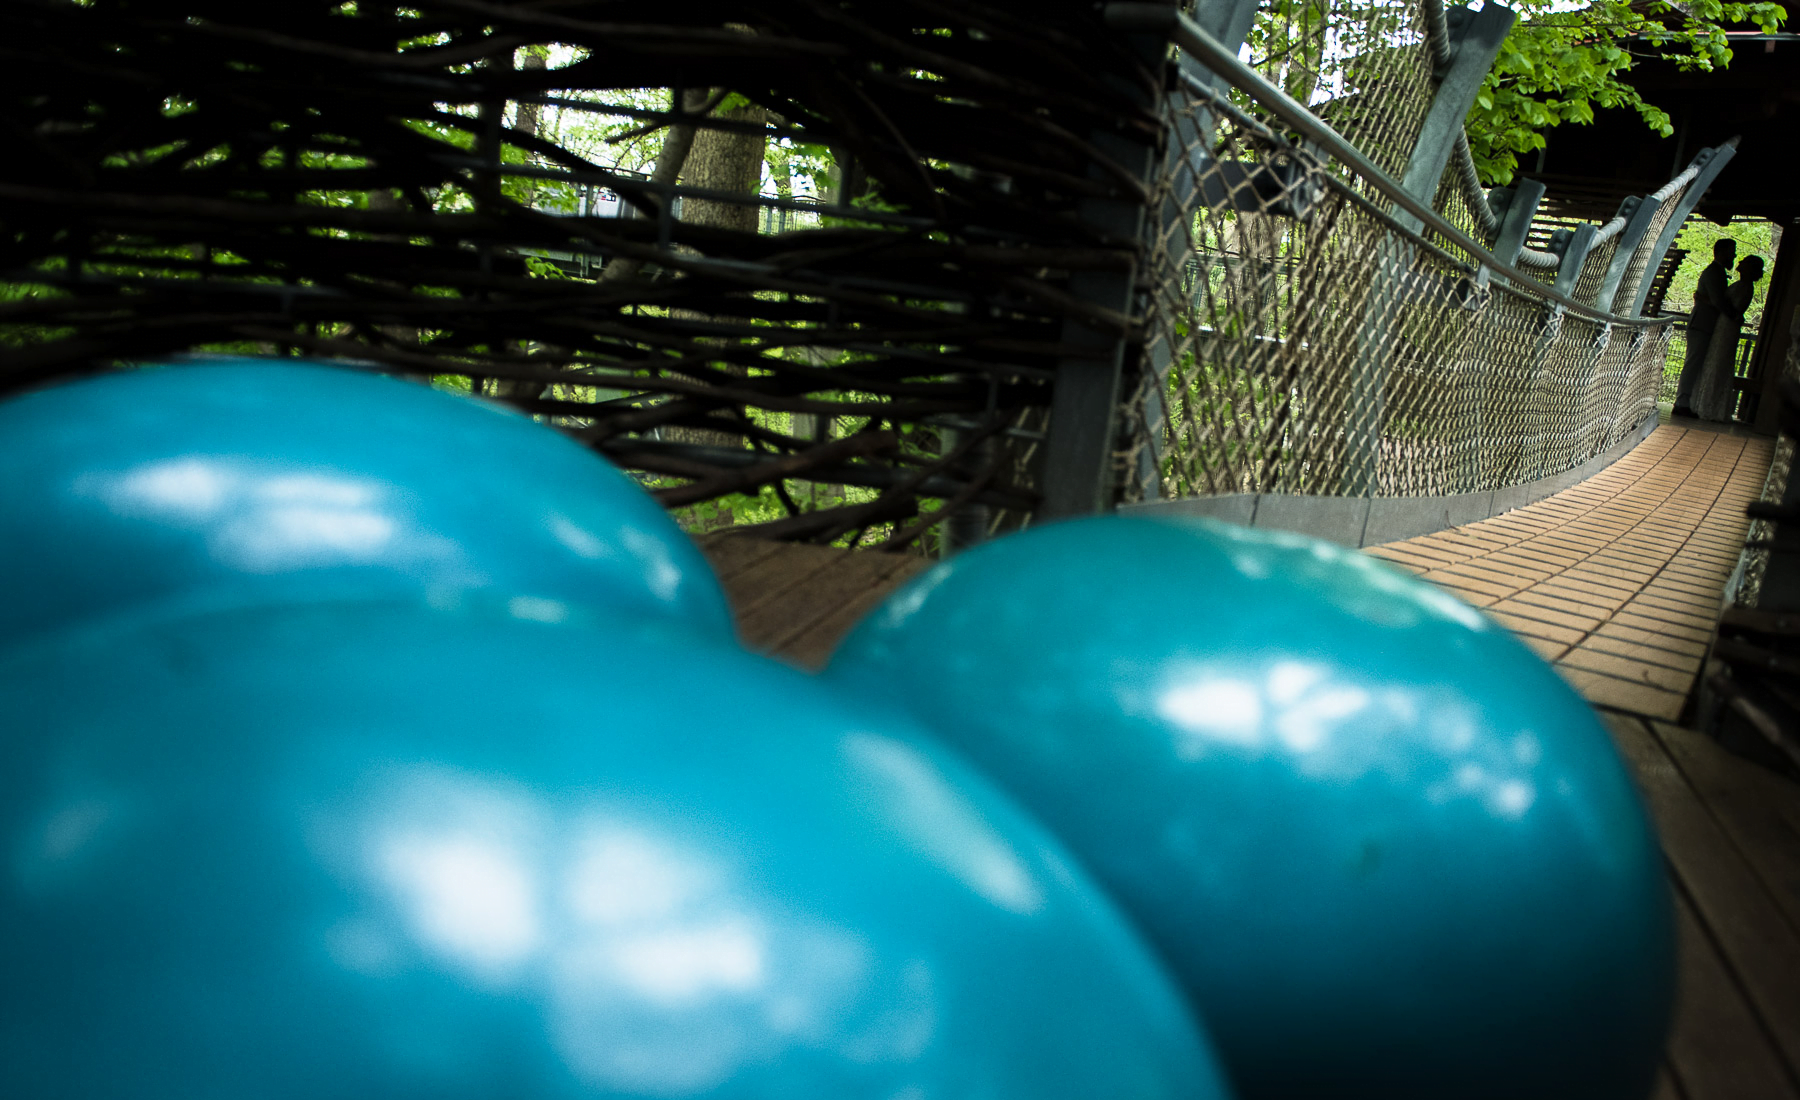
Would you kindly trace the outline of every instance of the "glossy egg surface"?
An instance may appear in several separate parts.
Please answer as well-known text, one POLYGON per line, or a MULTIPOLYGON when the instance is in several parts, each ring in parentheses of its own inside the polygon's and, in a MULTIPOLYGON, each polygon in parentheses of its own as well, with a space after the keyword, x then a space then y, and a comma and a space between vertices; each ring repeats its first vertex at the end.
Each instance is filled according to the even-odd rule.
POLYGON ((1641 1097, 1649 1091, 1670 1009, 1673 963, 1670 901, 1655 837, 1623 764, 1593 712, 1555 673, 1497 625, 1457 599, 1360 554, 1311 539, 1210 523, 1111 517, 1048 525, 971 550, 912 581, 852 632, 824 674, 845 689, 913 712, 1046 821, 1143 927, 1185 983, 1243 1096, 1641 1097))
POLYGON ((0 645, 93 618, 171 605, 204 606, 403 596, 451 606, 472 591, 673 617, 720 637, 729 637, 730 616, 716 580, 693 544, 650 497, 620 471, 554 431, 498 406, 391 378, 317 364, 244 360, 136 369, 47 388, 0 404, 0 645))
POLYGON ((542 1097, 1131 1098, 1207 1100, 1225 1095, 1207 1045, 1162 965, 1042 829, 966 767, 901 721, 875 721, 799 673, 657 624, 561 625, 366 603, 239 610, 68 633, 0 660, 0 830, 7 852, 0 908, 0 1094, 94 1098, 542 1097))

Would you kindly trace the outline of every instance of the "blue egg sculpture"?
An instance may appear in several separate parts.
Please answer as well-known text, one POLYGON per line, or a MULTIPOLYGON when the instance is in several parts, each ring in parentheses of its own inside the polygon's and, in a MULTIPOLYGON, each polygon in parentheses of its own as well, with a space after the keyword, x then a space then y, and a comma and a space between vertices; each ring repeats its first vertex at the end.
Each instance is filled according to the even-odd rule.
POLYGON ((722 592, 700 553, 654 501, 618 470, 555 431, 494 405, 399 380, 316 364, 238 361, 138 369, 48 388, 0 404, 0 646, 77 621, 166 605, 206 606, 405 595, 443 605, 476 591, 501 592, 546 607, 558 603, 671 616, 718 637, 730 636, 730 617, 722 592))
POLYGON ((1654 833, 1610 737, 1583 701, 1521 644, 1466 604, 1358 553, 1306 538, 1210 523, 1111 517, 1051 525, 980 547, 938 566, 892 596, 847 638, 824 674, 841 687, 912 710, 1046 822, 1138 922, 1184 983, 1243 1097, 1640 1098, 1648 1094, 1672 1004, 1672 906, 1654 833))
POLYGON ((900 721, 872 721, 801 673, 648 621, 582 628, 369 602, 323 607, 266 607, 102 624, 22 647, 0 661, 0 834, 0 1095, 151 1100, 349 1096, 418 1100, 581 1098, 908 1098, 1210 1100, 1228 1095, 1183 997, 1146 946, 1039 826, 963 765, 900 721))

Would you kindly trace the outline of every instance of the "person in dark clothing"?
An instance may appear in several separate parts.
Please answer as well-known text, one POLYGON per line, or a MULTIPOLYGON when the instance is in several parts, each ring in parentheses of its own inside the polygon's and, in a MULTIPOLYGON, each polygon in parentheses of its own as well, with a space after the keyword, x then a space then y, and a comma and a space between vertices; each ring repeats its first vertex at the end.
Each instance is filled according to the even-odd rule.
POLYGON ((1732 310, 1728 292, 1729 280, 1736 255, 1737 243, 1730 238, 1723 238, 1714 243, 1714 261, 1703 270, 1698 282, 1687 328, 1686 352, 1672 415, 1690 417, 1696 416, 1691 404, 1694 389, 1703 371, 1708 350, 1721 315, 1732 310))
POLYGON ((1693 414, 1700 419, 1727 423, 1733 419, 1738 401, 1735 373, 1736 361, 1742 329, 1748 310, 1754 299, 1755 285, 1763 274, 1764 262, 1759 256, 1746 257, 1738 266, 1740 279, 1728 288, 1728 305, 1715 327, 1705 364, 1689 398, 1693 414))

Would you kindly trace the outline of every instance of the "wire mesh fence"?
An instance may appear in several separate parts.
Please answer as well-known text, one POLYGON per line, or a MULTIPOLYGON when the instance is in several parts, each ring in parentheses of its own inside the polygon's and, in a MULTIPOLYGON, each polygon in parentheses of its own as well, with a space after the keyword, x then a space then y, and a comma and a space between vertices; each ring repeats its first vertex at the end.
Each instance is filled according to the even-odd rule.
MULTIPOLYGON (((1668 322, 1614 315, 1628 307, 1664 227, 1692 179, 1675 181, 1617 274, 1623 218, 1598 229, 1578 269, 1564 275, 1573 304, 1550 295, 1554 267, 1542 279, 1508 277, 1488 255, 1402 220, 1372 180, 1294 136, 1263 102, 1193 77, 1167 102, 1167 131, 1178 141, 1152 191, 1163 211, 1146 257, 1148 300, 1142 369, 1134 380, 1115 462, 1123 500, 1260 492, 1359 496, 1436 495, 1498 488, 1562 472, 1598 454, 1655 411, 1669 340, 1668 322)), ((1283 22, 1280 32, 1252 38, 1251 65, 1348 136, 1381 168, 1398 175, 1433 91, 1421 7, 1333 1, 1319 26, 1338 26, 1358 18, 1385 29, 1372 40, 1328 40, 1316 30, 1283 22), (1312 59, 1298 89, 1293 75, 1298 54, 1312 59)), ((1451 164, 1431 199, 1444 219, 1483 247, 1493 244, 1495 219, 1451 164)))

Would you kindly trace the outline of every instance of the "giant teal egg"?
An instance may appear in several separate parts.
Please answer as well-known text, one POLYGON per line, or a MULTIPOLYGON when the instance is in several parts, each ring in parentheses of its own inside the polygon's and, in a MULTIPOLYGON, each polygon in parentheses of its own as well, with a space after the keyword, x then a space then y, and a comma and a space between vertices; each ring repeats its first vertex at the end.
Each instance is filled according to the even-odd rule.
POLYGON ((1215 1100, 1226 1092, 1184 999, 1146 946, 1045 831, 988 784, 903 722, 871 719, 797 671, 651 623, 569 626, 364 602, 113 621, 18 648, 0 662, 0 839, 0 1094, 77 1100, 368 1097, 408 1100, 623 1097, 1215 1100))
POLYGON ((1540 659, 1468 605, 1358 553, 1306 538, 1200 522, 1111 517, 1046 526, 963 553, 899 590, 848 637, 825 673, 842 687, 912 710, 1048 823, 1135 918, 1182 979, 1245 1097, 1644 1097, 1651 1083, 1672 1001, 1672 911, 1655 837, 1625 768, 1594 713, 1540 659))
POLYGON ((446 605, 478 591, 675 617, 716 636, 729 636, 729 615, 720 587, 697 550, 659 506, 620 471, 557 432, 498 406, 391 378, 314 364, 241 360, 138 369, 51 387, 0 404, 0 647, 42 630, 105 615, 172 604, 192 606, 404 595, 446 605))

